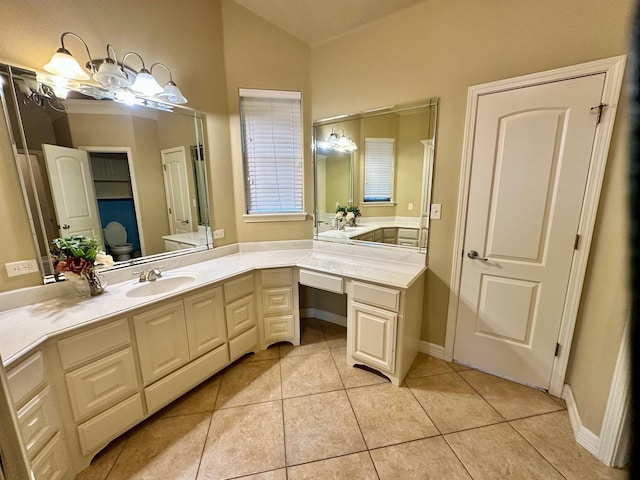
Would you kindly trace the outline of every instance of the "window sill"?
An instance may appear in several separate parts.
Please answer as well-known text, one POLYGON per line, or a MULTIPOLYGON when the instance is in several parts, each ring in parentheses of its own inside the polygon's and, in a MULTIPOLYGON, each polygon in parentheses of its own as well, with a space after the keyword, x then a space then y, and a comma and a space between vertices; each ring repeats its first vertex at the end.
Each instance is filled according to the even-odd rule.
POLYGON ((365 208, 368 207, 392 207, 396 206, 396 202, 391 201, 393 202, 363 202, 360 206, 365 208))
POLYGON ((244 214, 243 218, 246 223, 280 222, 301 221, 305 221, 307 218, 307 213, 303 212, 298 213, 284 213, 262 214, 244 214))

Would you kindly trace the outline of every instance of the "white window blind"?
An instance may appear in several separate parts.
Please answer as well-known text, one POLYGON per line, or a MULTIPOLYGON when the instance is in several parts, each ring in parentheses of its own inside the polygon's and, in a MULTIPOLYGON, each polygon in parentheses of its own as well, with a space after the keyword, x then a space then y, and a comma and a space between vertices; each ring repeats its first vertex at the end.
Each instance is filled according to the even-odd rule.
POLYGON ((365 138, 364 181, 364 202, 391 202, 393 197, 394 171, 394 151, 395 139, 391 138, 365 138))
POLYGON ((292 92, 240 89, 240 97, 247 209, 247 214, 290 213, 303 211, 303 164, 301 98, 301 92, 292 92))

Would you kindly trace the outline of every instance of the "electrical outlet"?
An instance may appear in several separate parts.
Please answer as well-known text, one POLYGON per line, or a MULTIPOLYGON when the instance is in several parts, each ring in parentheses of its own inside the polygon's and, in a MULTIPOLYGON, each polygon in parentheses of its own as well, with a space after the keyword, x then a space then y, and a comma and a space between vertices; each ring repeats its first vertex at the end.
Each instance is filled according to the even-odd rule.
POLYGON ((414 204, 412 203, 408 203, 408 211, 412 211, 414 207, 414 204))
POLYGON ((438 220, 441 219, 441 211, 442 205, 440 204, 432 204, 431 207, 430 218, 434 220, 438 220))
POLYGON ((6 271, 8 276, 11 277, 33 273, 38 272, 38 265, 35 259, 29 259, 31 260, 20 261, 8 263, 5 264, 6 271))
POLYGON ((225 233, 224 229, 213 230, 213 238, 216 239, 222 239, 225 237, 225 233))

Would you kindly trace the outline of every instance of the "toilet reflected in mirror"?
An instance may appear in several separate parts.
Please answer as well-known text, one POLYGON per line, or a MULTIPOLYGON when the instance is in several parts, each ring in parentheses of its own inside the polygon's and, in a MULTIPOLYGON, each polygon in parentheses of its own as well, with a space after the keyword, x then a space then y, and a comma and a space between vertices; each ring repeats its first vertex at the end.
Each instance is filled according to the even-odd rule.
POLYGON ((105 246, 107 249, 107 253, 110 253, 116 261, 130 260, 134 249, 134 245, 127 242, 127 233, 125 227, 117 221, 112 221, 106 225, 104 230, 105 246))

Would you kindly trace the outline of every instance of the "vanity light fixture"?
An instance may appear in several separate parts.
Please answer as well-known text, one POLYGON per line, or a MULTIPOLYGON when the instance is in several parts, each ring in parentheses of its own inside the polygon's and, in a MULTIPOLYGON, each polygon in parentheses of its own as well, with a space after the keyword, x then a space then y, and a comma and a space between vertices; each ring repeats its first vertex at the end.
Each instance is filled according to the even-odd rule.
POLYGON ((129 52, 123 56, 123 66, 125 66, 127 57, 134 55, 139 58, 142 64, 142 69, 137 74, 134 82, 130 88, 132 91, 151 97, 162 93, 164 90, 146 68, 144 61, 138 53, 134 52, 129 52))
POLYGON ((328 138, 326 142, 329 146, 329 147, 336 151, 349 152, 357 150, 357 145, 351 140, 350 136, 343 131, 339 134, 332 129, 332 131, 328 138))
POLYGON ((147 71, 143 58, 137 53, 132 51, 126 54, 119 64, 114 48, 111 44, 107 44, 107 57, 103 59, 93 59, 87 44, 80 36, 72 32, 65 32, 60 36, 61 47, 52 55, 51 59, 43 68, 52 75, 50 85, 58 90, 63 98, 63 81, 86 81, 92 77, 108 93, 99 97, 104 98, 111 98, 115 96, 121 101, 128 103, 142 103, 131 99, 131 93, 173 104, 185 104, 187 100, 177 87, 172 78, 172 73, 168 67, 161 63, 155 63, 147 71), (84 46, 89 59, 84 70, 66 48, 64 43, 66 35, 77 38, 84 46), (156 65, 161 66, 169 72, 169 81, 164 88, 159 84, 150 71, 156 65), (132 55, 138 57, 142 64, 142 69, 138 72, 126 66, 126 59, 132 55))
POLYGON ((161 63, 155 63, 149 68, 152 73, 155 66, 160 66, 167 70, 169 74, 169 81, 165 86, 162 92, 157 95, 158 99, 166 101, 170 103, 177 104, 182 104, 187 103, 187 100, 173 81, 172 77, 172 73, 170 69, 165 65, 161 63))

